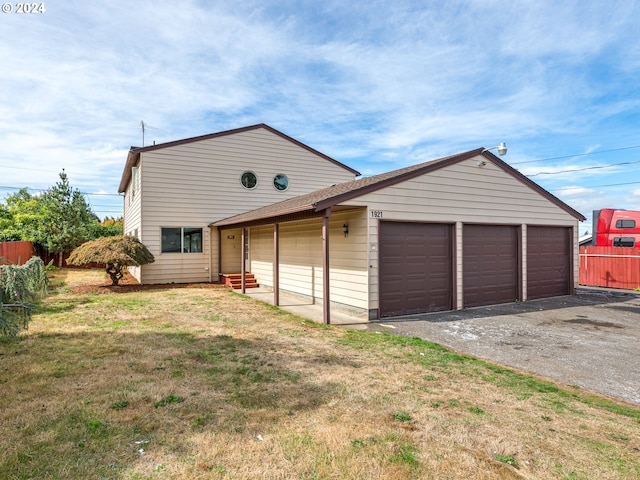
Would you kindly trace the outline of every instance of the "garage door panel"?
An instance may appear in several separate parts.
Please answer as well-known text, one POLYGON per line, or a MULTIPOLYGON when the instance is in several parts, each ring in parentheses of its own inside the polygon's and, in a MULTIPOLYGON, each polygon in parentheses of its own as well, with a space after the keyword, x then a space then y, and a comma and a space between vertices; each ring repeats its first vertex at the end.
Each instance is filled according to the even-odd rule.
POLYGON ((493 225, 464 225, 463 231, 463 302, 465 307, 470 307, 512 302, 518 299, 518 266, 518 228, 513 226, 493 225))
POLYGON ((453 293, 452 270, 452 229, 450 225, 436 224, 381 222, 380 227, 380 316, 403 315, 433 311, 451 310, 452 306, 453 293))
POLYGON ((544 298, 553 296, 568 295, 570 291, 571 267, 571 229, 564 227, 529 226, 527 230, 527 295, 528 299, 544 298))

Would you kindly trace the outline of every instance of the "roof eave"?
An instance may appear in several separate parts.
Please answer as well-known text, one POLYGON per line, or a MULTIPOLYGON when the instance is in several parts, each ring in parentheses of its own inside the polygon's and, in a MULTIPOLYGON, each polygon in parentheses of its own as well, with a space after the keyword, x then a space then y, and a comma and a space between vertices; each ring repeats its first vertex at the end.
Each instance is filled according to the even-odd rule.
POLYGON ((132 147, 129 152, 127 158, 118 189, 118 193, 122 193, 126 191, 127 186, 131 180, 132 172, 132 168, 138 163, 140 156, 140 149, 132 147))
POLYGON ((279 211, 275 213, 269 213, 251 218, 237 218, 245 215, 243 214, 238 215, 210 223, 208 226, 221 228, 224 227, 229 227, 237 225, 241 225, 253 222, 299 213, 307 211, 316 211, 313 205, 310 204, 306 205, 296 207, 279 211))
POLYGON ((124 192, 131 178, 131 169, 137 162, 141 153, 185 144, 245 132, 262 128, 338 166, 346 170, 356 176, 361 176, 360 172, 305 144, 264 123, 208 134, 144 147, 132 147, 129 154, 122 176, 119 188, 119 193, 124 192))

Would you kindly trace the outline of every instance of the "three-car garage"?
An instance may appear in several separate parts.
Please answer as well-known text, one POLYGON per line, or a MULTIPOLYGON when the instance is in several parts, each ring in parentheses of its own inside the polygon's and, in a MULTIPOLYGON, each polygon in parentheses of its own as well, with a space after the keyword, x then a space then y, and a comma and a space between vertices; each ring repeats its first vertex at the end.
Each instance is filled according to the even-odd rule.
POLYGON ((380 253, 379 257, 380 273, 379 293, 381 317, 385 317, 450 310, 461 304, 463 308, 505 303, 521 300, 566 295, 571 292, 572 230, 566 227, 524 225, 464 224, 457 229, 455 224, 386 221, 379 224, 380 253), (456 243, 461 245, 461 258, 456 258, 456 243))

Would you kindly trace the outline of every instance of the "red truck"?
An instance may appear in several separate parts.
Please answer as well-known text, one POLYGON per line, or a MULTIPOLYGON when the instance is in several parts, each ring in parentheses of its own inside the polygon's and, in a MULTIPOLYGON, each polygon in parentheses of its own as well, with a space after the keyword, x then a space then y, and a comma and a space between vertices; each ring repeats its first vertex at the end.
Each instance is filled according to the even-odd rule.
POLYGON ((636 211, 607 208, 593 211, 593 225, 594 233, 592 237, 592 245, 597 246, 630 247, 636 247, 640 248, 640 211, 636 211))

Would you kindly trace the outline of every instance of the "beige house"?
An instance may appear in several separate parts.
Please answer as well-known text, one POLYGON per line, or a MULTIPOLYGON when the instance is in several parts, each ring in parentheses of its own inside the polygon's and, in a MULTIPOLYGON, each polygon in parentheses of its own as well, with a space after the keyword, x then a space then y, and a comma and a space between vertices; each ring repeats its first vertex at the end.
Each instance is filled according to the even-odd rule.
POLYGON ((372 177, 357 179, 358 172, 262 124, 239 129, 130 151, 119 189, 125 193, 125 233, 137 235, 156 257, 156 263, 132 270, 142 283, 218 281, 221 273, 251 272, 262 287, 272 288, 276 305, 281 291, 323 304, 325 320, 328 324, 332 307, 369 319, 518 301, 573 293, 578 279, 578 224, 584 217, 485 149, 481 148, 372 177))

